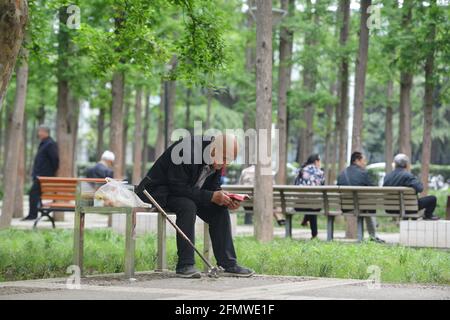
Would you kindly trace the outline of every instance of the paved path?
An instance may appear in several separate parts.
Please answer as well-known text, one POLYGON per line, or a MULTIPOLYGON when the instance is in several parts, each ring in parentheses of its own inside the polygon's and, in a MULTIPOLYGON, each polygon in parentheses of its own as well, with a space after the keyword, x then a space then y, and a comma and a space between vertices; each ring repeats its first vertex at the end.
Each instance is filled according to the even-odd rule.
POLYGON ((165 273, 143 272, 137 274, 135 281, 125 280, 119 275, 89 277, 81 279, 80 289, 68 289, 65 278, 0 283, 0 300, 15 299, 23 300, 34 299, 54 300, 77 299, 140 299, 187 300, 222 300, 233 299, 238 300, 261 299, 265 300, 336 299, 422 299, 429 300, 443 299, 450 300, 450 286, 430 286, 385 284, 378 288, 370 288, 366 281, 359 280, 273 276, 257 276, 245 279, 224 277, 216 279, 204 277, 200 279, 179 279, 172 273, 165 273))

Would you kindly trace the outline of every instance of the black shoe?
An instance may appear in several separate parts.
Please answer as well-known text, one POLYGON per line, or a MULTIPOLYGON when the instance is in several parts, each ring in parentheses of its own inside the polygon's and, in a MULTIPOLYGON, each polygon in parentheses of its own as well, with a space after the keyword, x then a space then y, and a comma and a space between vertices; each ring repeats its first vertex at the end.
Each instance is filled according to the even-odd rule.
POLYGON ((440 220, 440 217, 436 216, 432 215, 434 216, 428 217, 424 217, 423 221, 424 220, 428 220, 435 221, 440 220))
POLYGON ((183 278, 201 278, 201 273, 192 265, 188 265, 183 267, 177 268, 176 273, 178 277, 183 278))
POLYGON ((277 220, 277 222, 279 226, 284 226, 286 223, 285 219, 279 219, 281 220, 277 220))
POLYGON ((224 270, 223 271, 222 275, 226 276, 243 277, 250 277, 255 273, 253 270, 243 267, 242 267, 238 265, 234 265, 236 266, 225 268, 221 268, 224 270))
POLYGON ((35 220, 38 218, 36 217, 32 217, 28 216, 20 220, 23 221, 28 221, 35 220))
POLYGON ((375 236, 376 237, 370 237, 370 241, 373 241, 377 243, 385 243, 385 240, 379 238, 375 236))

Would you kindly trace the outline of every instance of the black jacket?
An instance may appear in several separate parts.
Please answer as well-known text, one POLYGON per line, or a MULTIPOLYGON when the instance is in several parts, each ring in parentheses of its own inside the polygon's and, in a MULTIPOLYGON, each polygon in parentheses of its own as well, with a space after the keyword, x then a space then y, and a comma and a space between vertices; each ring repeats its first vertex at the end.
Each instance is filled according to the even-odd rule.
POLYGON ((352 164, 341 172, 337 180, 337 185, 348 186, 373 186, 369 176, 368 171, 356 165, 352 164))
POLYGON ((205 149, 211 142, 210 138, 203 138, 198 136, 182 139, 171 145, 156 161, 145 177, 136 188, 136 193, 144 202, 150 202, 143 193, 143 189, 148 191, 162 207, 166 207, 168 195, 177 196, 189 198, 199 205, 206 205, 210 203, 214 191, 220 190, 220 184, 221 170, 217 170, 207 178, 201 189, 195 186, 203 167, 205 164, 203 157, 205 149), (171 154, 175 147, 174 153, 181 156, 184 160, 178 164, 173 162, 171 154), (187 147, 190 145, 190 150, 189 154, 185 154, 180 150, 182 146, 187 147), (205 142, 201 139, 207 139, 205 142))
POLYGON ((113 170, 109 168, 105 165, 103 163, 99 162, 93 167, 87 169, 86 173, 86 177, 89 178, 104 178, 108 177, 113 178, 113 170))
POLYGON ((415 189, 417 193, 423 192, 423 186, 419 179, 405 169, 397 168, 385 176, 383 186, 398 186, 411 187, 415 189))
POLYGON ((55 176, 59 166, 59 161, 58 148, 56 142, 52 138, 48 137, 41 142, 34 160, 32 175, 33 179, 35 179, 39 176, 55 176))

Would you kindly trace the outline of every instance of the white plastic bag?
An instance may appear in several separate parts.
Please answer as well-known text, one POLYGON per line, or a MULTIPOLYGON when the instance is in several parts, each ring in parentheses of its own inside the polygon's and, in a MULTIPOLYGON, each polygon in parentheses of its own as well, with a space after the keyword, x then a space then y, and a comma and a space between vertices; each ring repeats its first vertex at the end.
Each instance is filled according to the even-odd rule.
POLYGON ((149 208, 151 205, 142 201, 134 192, 130 190, 122 183, 116 180, 110 178, 106 178, 107 183, 102 186, 95 192, 94 196, 95 202, 95 206, 116 207, 145 207, 149 208))

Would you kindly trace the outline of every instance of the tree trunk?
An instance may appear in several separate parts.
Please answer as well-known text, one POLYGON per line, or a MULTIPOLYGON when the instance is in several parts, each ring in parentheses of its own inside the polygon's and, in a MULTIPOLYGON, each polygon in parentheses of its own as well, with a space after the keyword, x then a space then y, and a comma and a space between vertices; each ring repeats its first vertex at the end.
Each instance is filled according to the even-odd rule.
POLYGON ((148 161, 149 147, 148 143, 148 139, 150 124, 150 96, 151 98, 150 92, 147 92, 147 93, 145 97, 145 115, 144 122, 143 143, 143 151, 141 171, 144 175, 146 172, 146 166, 148 161))
POLYGON ((8 84, 10 80, 24 37, 25 29, 28 19, 28 5, 26 0, 0 0, 0 81, 0 110, 2 109, 4 97, 5 97, 8 84))
POLYGON ((139 183, 142 178, 142 141, 143 143, 142 134, 142 97, 143 93, 142 91, 142 87, 138 87, 136 91, 135 116, 135 121, 134 144, 134 158, 132 179, 132 183, 136 185, 139 183))
MULTIPOLYGON (((70 67, 69 62, 69 56, 72 49, 72 45, 70 35, 66 23, 68 17, 67 10, 67 6, 62 6, 59 11, 59 20, 58 49, 57 84, 57 105, 56 138, 58 144, 59 164, 57 175, 61 177, 74 177, 74 167, 75 147, 74 142, 76 138, 78 108, 76 100, 72 96, 67 71, 70 67)), ((64 213, 60 212, 54 212, 55 221, 64 221, 64 213)))
POLYGON ((18 174, 21 152, 20 147, 23 141, 23 122, 25 109, 28 75, 28 64, 27 60, 28 54, 26 49, 23 49, 23 53, 24 57, 17 69, 16 84, 16 97, 12 114, 11 128, 8 137, 8 150, 5 163, 4 190, 2 213, 0 217, 0 229, 9 227, 11 223, 15 208, 16 200, 17 185, 19 180, 18 174))
MULTIPOLYGON (((342 171, 345 167, 348 160, 347 157, 348 124, 349 94, 349 61, 348 54, 343 54, 341 58, 339 67, 338 86, 339 106, 336 113, 336 127, 338 130, 339 135, 336 140, 336 146, 338 149, 338 172, 342 171)), ((340 36, 339 43, 342 51, 347 45, 349 35, 350 17, 350 0, 340 0, 339 3, 338 20, 340 23, 340 36)))
POLYGON ((109 149, 115 154, 115 159, 113 168, 114 172, 114 177, 118 179, 124 178, 123 157, 123 133, 124 127, 123 116, 124 90, 125 76, 123 72, 116 71, 113 76, 112 83, 112 109, 110 131, 110 145, 109 149))
POLYGON ((100 159, 102 154, 105 150, 104 149, 104 141, 105 121, 105 115, 106 113, 104 107, 100 107, 99 109, 99 113, 97 125, 97 137, 96 156, 96 160, 100 159))
POLYGON ((386 108, 385 139, 385 164, 386 164, 385 168, 386 174, 392 172, 393 150, 393 110, 392 106, 393 88, 393 80, 389 80, 387 87, 387 104, 386 108))
POLYGON ((13 107, 7 106, 5 108, 5 114, 4 121, 5 121, 4 125, 5 129, 5 133, 3 149, 3 157, 4 157, 3 162, 2 169, 1 167, 2 172, 2 176, 4 177, 6 172, 6 163, 7 155, 9 148, 8 148, 10 132, 11 131, 13 115, 13 107))
POLYGON ((124 110, 123 127, 123 131, 122 156, 122 165, 124 174, 124 178, 128 179, 127 172, 127 165, 126 161, 127 153, 128 135, 129 123, 130 103, 126 102, 125 101, 124 110))
MULTIPOLYGON (((57 131, 56 133, 57 137, 59 161, 59 166, 57 176, 62 177, 73 177, 76 175, 75 171, 76 141, 77 129, 78 125, 79 105, 78 100, 73 97, 68 96, 70 92, 67 81, 63 80, 58 85, 58 98, 57 121, 57 131)), ((54 217, 56 221, 64 221, 64 212, 55 212, 54 217)))
MULTIPOLYGON (((3 163, 5 154, 1 152, 3 149, 4 142, 5 138, 4 128, 4 124, 3 120, 4 114, 5 113, 3 108, 1 108, 0 111, 0 170, 3 168, 3 163)), ((2 174, 2 171, 0 171, 0 175, 1 174, 2 174)), ((3 179, 2 175, 1 177, 0 178, 3 179)))
POLYGON ((190 112, 191 114, 191 102, 192 90, 191 88, 187 88, 186 93, 186 114, 185 129, 190 131, 191 125, 190 112))
MULTIPOLYGON (((400 87, 400 95, 399 118, 399 144, 400 152, 406 154, 411 160, 411 100, 410 96, 413 83, 413 74, 406 68, 401 72, 400 87)), ((408 30, 411 23, 412 17, 412 3, 406 1, 403 6, 402 10, 404 10, 403 17, 403 25, 402 23, 403 30, 408 30)))
POLYGON ((400 96, 399 119, 399 151, 407 155, 411 160, 411 103, 410 96, 413 83, 413 74, 406 72, 401 72, 400 89, 400 96))
MULTIPOLYGON (((255 0, 247 0, 247 4, 249 9, 246 14, 246 18, 247 35, 245 53, 245 70, 249 75, 254 76, 256 69, 256 51, 254 39, 254 34, 253 30, 255 22, 254 16, 251 13, 251 8, 256 6, 255 0)), ((254 128, 255 121, 253 116, 248 112, 244 112, 243 119, 243 127, 245 133, 249 128, 254 128)), ((250 150, 250 141, 244 141, 244 166, 246 167, 250 166, 250 159, 252 155, 252 150, 250 150)), ((250 101, 251 97, 247 97, 247 101, 251 102, 250 101)))
POLYGON ((273 207, 272 186, 273 180, 271 172, 271 152, 272 98, 272 0, 257 0, 256 3, 257 8, 256 17, 257 42, 256 47, 256 128, 259 138, 257 150, 258 150, 255 176, 254 197, 258 200, 254 202, 255 223, 255 236, 258 241, 265 242, 272 240, 273 236, 273 207))
POLYGON ((38 140, 36 132, 37 126, 37 120, 33 120, 32 123, 32 127, 30 132, 29 133, 28 141, 30 141, 30 146, 26 160, 26 175, 27 177, 31 176, 33 163, 34 159, 35 151, 36 145, 37 147, 38 140))
POLYGON ((160 100, 158 116, 158 128, 157 137, 155 145, 155 161, 164 151, 164 140, 165 142, 164 133, 164 116, 165 118, 164 111, 164 95, 165 97, 164 88, 164 81, 162 81, 160 91, 160 100))
MULTIPOLYGON (((362 0, 361 2, 360 15, 361 13, 360 21, 359 44, 359 53, 356 61, 355 80, 354 110, 353 119, 352 146, 352 151, 362 151, 363 109, 364 111, 365 84, 369 42, 369 30, 367 24, 367 20, 369 16, 367 12, 368 7, 371 5, 371 0, 362 0)), ((356 217, 347 217, 346 234, 346 238, 356 238, 356 217)))
MULTIPOLYGON (((333 131, 333 112, 335 108, 335 104, 328 104, 325 109, 326 113, 326 124, 325 147, 324 157, 325 179, 325 184, 331 184, 330 179, 332 175, 332 171, 334 166, 332 153, 333 149, 331 144, 331 140, 333 131)), ((330 86, 330 94, 333 96, 336 90, 336 82, 333 82, 330 86)), ((335 161, 335 156, 334 159, 335 161)))
POLYGON ((211 89, 208 89, 207 96, 207 102, 206 119, 206 128, 204 129, 209 129, 211 126, 211 114, 212 98, 212 94, 211 89))
POLYGON ((25 171, 25 167, 26 133, 26 117, 24 113, 23 127, 22 134, 20 138, 19 148, 19 152, 17 178, 14 210, 13 213, 13 218, 23 218, 24 214, 23 202, 24 200, 25 171))
MULTIPOLYGON (((174 129, 174 116, 176 97, 176 80, 168 80, 170 81, 165 81, 164 86, 164 130, 164 149, 166 149, 170 146, 171 142, 171 135, 174 129)), ((170 69, 171 71, 175 70, 177 63, 177 57, 173 56, 170 62, 170 69)))
POLYGON ((368 54, 369 40, 369 30, 367 24, 367 20, 369 16, 367 12, 368 7, 371 5, 371 0, 361 0, 361 13, 359 39, 359 53, 356 61, 355 76, 354 112, 353 117, 352 149, 354 151, 362 151, 363 145, 362 146, 363 123, 365 88, 365 82, 366 78, 368 54))
MULTIPOLYGON (((313 101, 309 100, 304 106, 304 119, 306 123, 305 127, 301 131, 301 157, 300 162, 304 162, 313 151, 314 125, 314 106, 313 101)), ((314 94, 316 90, 317 66, 316 58, 312 54, 307 54, 307 58, 303 67, 303 89, 310 94, 314 94)), ((313 5, 311 0, 306 1, 307 20, 315 24, 316 28, 318 28, 318 22, 319 16, 316 11, 313 10, 313 5)), ((313 50, 316 45, 316 37, 315 30, 308 30, 305 34, 305 50, 313 50)))
MULTIPOLYGON (((427 39, 431 45, 431 47, 426 58, 425 69, 425 81, 424 104, 424 124, 422 144, 421 178, 424 188, 423 195, 427 195, 429 187, 428 180, 431 155, 432 136, 431 135, 433 123, 433 96, 435 85, 433 77, 434 70, 435 50, 434 44, 436 35, 436 27, 435 22, 430 25, 430 29, 427 39)), ((436 4, 436 0, 432 0, 429 10, 435 9, 436 4)))
MULTIPOLYGON (((293 40, 293 31, 282 25, 280 29, 279 59, 278 105, 277 128, 279 132, 279 164, 278 171, 276 175, 276 180, 277 184, 286 184, 287 149, 287 120, 287 94, 290 87, 291 79, 292 62, 293 40)), ((295 0, 281 0, 281 9, 288 11, 290 17, 293 15, 295 8, 295 0)))

